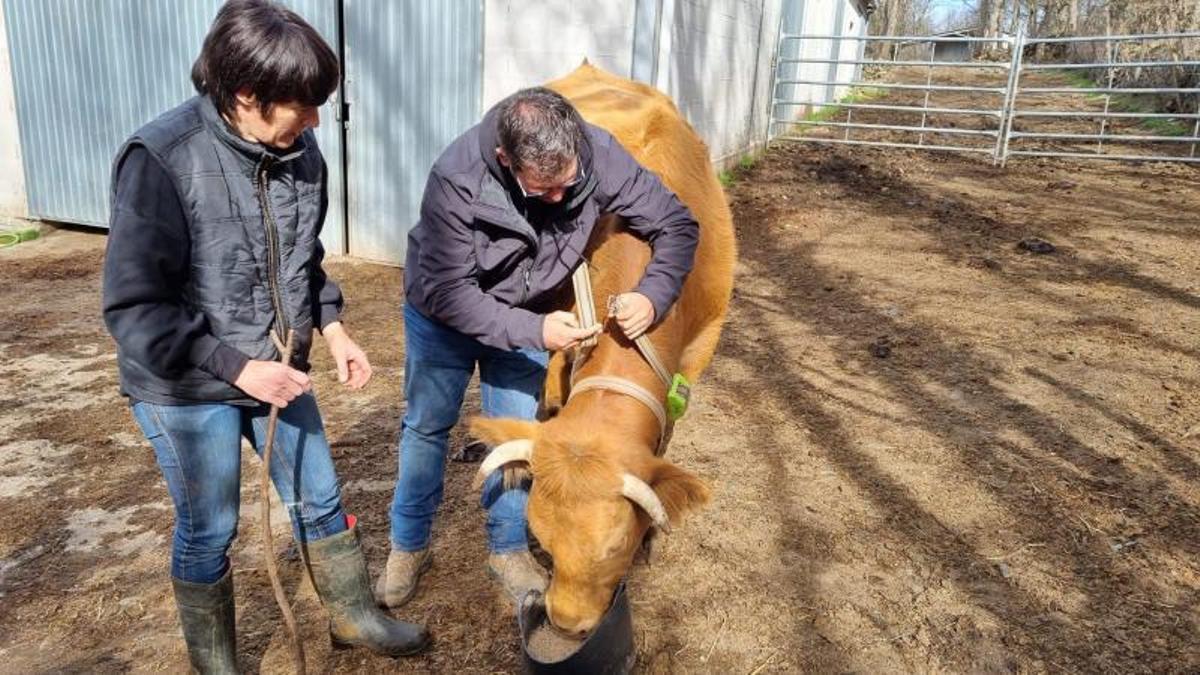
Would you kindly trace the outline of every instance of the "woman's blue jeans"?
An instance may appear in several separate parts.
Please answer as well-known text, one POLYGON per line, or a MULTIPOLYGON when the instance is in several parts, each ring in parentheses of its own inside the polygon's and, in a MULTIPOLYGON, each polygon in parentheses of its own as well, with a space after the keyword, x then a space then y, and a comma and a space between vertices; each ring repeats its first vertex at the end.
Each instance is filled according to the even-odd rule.
MULTIPOLYGON (((170 573, 179 580, 195 583, 216 583, 229 568, 228 551, 237 533, 240 499, 241 438, 248 439, 261 457, 265 441, 269 405, 246 407, 220 403, 192 405, 158 405, 139 401, 133 404, 133 415, 153 447, 175 508, 176 516, 170 573)), ((304 393, 280 411, 271 459, 271 478, 291 517, 295 535, 299 541, 316 540, 342 532, 347 528, 335 470, 314 396, 304 393)))
MULTIPOLYGON (((506 351, 486 346, 471 338, 427 317, 406 305, 404 310, 405 330, 405 383, 406 411, 403 419, 399 453, 399 473, 391 509, 391 545, 394 550, 412 552, 429 546, 432 521, 443 495, 443 478, 450 429, 458 422, 466 388, 477 364, 480 372, 482 407, 485 416, 534 419, 546 372, 548 353, 538 350, 506 351)), ((490 551, 502 553, 528 549, 526 522, 527 491, 523 488, 503 489, 502 472, 496 471, 486 479, 480 504, 488 511, 487 530, 490 551)))

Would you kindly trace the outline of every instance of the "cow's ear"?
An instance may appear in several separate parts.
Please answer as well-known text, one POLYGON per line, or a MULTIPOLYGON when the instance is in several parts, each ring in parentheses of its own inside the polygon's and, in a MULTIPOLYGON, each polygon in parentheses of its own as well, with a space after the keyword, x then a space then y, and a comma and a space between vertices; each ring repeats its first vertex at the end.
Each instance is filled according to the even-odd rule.
POLYGON ((469 420, 468 428, 471 435, 491 446, 495 446, 509 441, 523 439, 534 440, 538 434, 539 423, 527 420, 504 418, 488 418, 475 416, 469 420))
POLYGON ((667 461, 655 460, 651 475, 650 485, 658 496, 672 523, 677 523, 687 513, 699 509, 709 502, 712 492, 705 482, 693 474, 667 461))

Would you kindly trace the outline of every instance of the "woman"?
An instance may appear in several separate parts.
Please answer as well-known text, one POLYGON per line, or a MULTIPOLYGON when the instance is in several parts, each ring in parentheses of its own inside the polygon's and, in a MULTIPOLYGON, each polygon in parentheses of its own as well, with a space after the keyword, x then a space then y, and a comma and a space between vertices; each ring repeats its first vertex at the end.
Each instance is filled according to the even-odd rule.
POLYGON ((121 386, 162 470, 177 513, 170 572, 191 665, 200 672, 235 672, 234 595, 228 552, 238 524, 241 438, 249 439, 261 456, 270 405, 281 407, 270 475, 291 516, 295 535, 306 547, 314 586, 331 615, 330 628, 334 644, 359 645, 393 656, 419 652, 430 640, 424 627, 391 619, 376 608, 370 593, 364 555, 341 504, 337 479, 308 374, 308 356, 314 328, 325 338, 343 385, 358 390, 372 377, 370 363, 339 320, 343 295, 321 268, 324 252, 318 238, 327 208, 327 170, 311 129, 319 124, 318 110, 338 84, 338 59, 316 31, 295 13, 266 0, 231 0, 220 9, 191 73, 198 95, 143 127, 126 142, 114 161, 113 204, 104 278, 103 317, 117 344, 121 386), (276 342, 291 333, 296 344, 290 363, 282 364, 276 342))

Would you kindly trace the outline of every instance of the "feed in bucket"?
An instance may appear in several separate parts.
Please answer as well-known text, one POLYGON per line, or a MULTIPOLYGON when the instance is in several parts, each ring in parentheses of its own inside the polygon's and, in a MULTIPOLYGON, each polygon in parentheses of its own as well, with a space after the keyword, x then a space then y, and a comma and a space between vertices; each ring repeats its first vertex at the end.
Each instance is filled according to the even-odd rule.
POLYGON ((577 652, 584 645, 585 640, 571 638, 554 629, 549 622, 545 621, 532 629, 527 638, 526 649, 530 656, 543 663, 555 663, 563 660, 577 652))
POLYGON ((595 629, 580 641, 560 633, 549 623, 542 595, 535 593, 528 594, 522 603, 518 618, 525 658, 525 667, 528 672, 548 675, 562 673, 591 673, 619 675, 630 672, 636 659, 630 607, 623 582, 618 585, 609 608, 595 629))

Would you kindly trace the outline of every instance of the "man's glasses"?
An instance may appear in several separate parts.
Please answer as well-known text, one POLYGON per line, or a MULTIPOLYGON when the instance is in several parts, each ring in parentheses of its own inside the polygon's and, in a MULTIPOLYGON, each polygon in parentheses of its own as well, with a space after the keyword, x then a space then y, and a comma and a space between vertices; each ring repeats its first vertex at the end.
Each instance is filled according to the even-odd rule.
MULTIPOLYGON (((531 192, 526 189, 516 172, 510 170, 524 198, 528 199, 539 198, 544 196, 556 188, 531 192)), ((574 187, 582 183, 585 178, 585 174, 581 166, 576 177, 558 187, 564 190, 574 187)))

